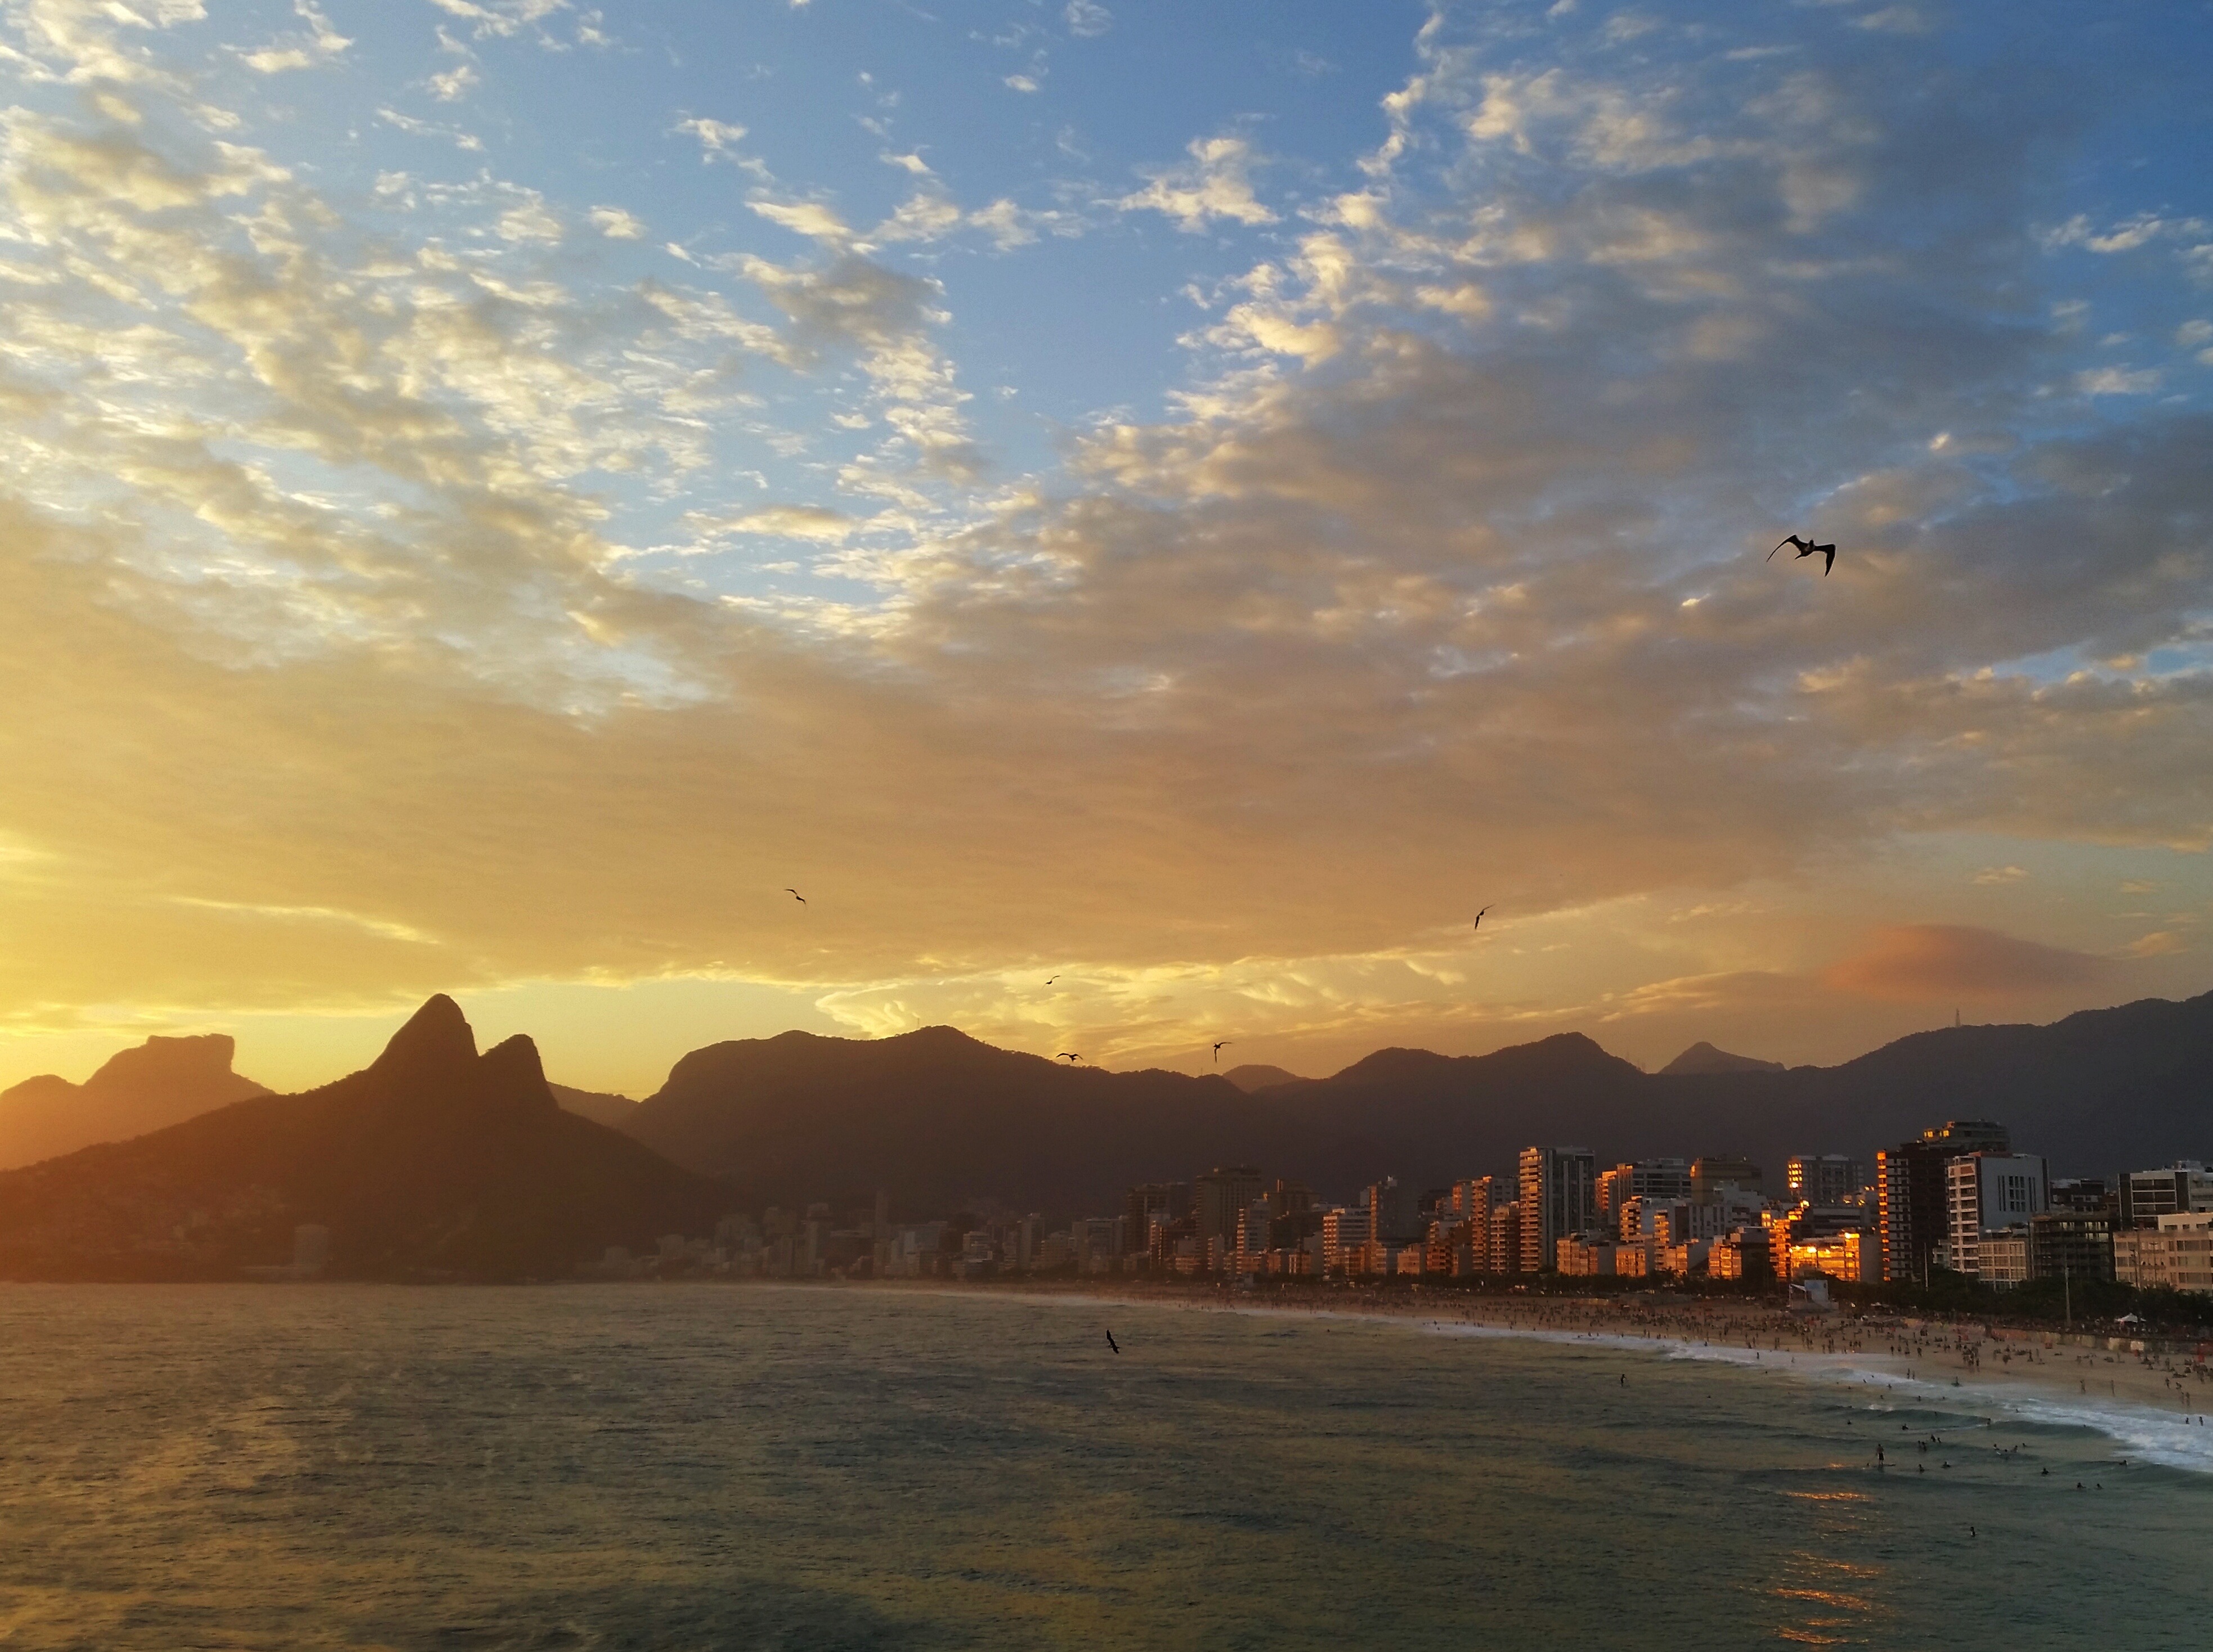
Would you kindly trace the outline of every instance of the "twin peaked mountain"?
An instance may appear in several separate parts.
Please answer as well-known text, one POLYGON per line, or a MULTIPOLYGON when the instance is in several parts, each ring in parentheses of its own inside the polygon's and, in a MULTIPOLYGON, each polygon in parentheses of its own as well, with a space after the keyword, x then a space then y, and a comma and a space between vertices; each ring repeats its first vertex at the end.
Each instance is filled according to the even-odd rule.
POLYGON ((516 1036, 481 1054, 459 1006, 442 995, 425 1003, 369 1068, 299 1096, 256 1095, 132 1140, 101 1145, 0 1176, 0 1277, 234 1277, 240 1266, 290 1259, 296 1223, 319 1223, 331 1229, 331 1272, 354 1277, 564 1275, 605 1244, 639 1244, 666 1230, 706 1231, 729 1204, 725 1190, 676 1167, 631 1138, 558 1107, 531 1039, 516 1036))
POLYGON ((615 1243, 641 1249, 668 1231, 698 1236, 724 1213, 826 1199, 843 1211, 886 1192, 902 1216, 942 1214, 983 1197, 1060 1216, 1112 1211, 1131 1183, 1186 1176, 1213 1163, 1253 1162, 1337 1196, 1387 1173, 1422 1185, 1510 1168, 1521 1145, 1573 1141, 1618 1157, 1741 1151, 1771 1169, 1790 1151, 1871 1151, 1950 1117, 1995 1116, 2063 1175, 2213 1155, 2213 993, 2180 1004, 2154 1000, 2073 1016, 2050 1027, 1972 1027, 1917 1034, 1837 1068, 1779 1070, 1695 1051, 1679 1070, 1649 1076, 1573 1033, 1471 1058, 1386 1049, 1325 1080, 1072 1069, 936 1027, 872 1042, 789 1033, 694 1051, 643 1104, 549 1087, 530 1039, 516 1037, 480 1055, 460 1009, 443 996, 426 1003, 369 1069, 300 1096, 253 1095, 162 1129, 0 1174, 0 1277, 211 1277, 290 1258, 296 1223, 331 1229, 330 1273, 350 1277, 560 1277, 615 1243))

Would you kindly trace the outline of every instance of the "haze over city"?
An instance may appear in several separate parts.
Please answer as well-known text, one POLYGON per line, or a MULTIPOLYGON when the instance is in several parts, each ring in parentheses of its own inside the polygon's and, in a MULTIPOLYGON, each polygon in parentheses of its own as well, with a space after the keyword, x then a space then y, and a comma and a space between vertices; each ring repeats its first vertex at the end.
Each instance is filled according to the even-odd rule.
POLYGON ((942 1022, 1005 1046, 1196 1071, 1226 1055, 1319 1074, 1388 1043, 1470 1053, 1572 1028, 1650 1068, 1698 1038, 1773 1060, 1834 1062, 1919 1027, 2057 1015, 2208 985, 2208 399, 2213 338, 2202 18, 2184 9, 1514 6, 671 4, 644 10, 528 0, 369 5, 18 0, 0 15, 6 113, 0 641, 0 1080, 90 1069, 150 1032, 235 1032, 241 1070, 285 1089, 358 1067, 426 992, 456 992, 489 1038, 531 1030, 564 1082, 643 1094, 686 1048, 793 1027, 871 1036, 942 1022), (1842 546, 1832 574, 1767 550, 1798 531, 1842 546))

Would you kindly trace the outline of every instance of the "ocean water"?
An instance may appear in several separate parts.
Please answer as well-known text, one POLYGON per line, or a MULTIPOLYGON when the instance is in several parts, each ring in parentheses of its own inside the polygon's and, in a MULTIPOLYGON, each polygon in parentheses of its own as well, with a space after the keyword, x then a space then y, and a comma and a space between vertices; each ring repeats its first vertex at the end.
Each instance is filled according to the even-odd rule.
POLYGON ((1928 1646, 2203 1646, 2213 1616, 2213 1474, 2143 1458, 2055 1404, 2033 1417, 1978 1410, 1974 1402, 1640 1348, 1430 1333, 1404 1325, 955 1294, 698 1285, 492 1289, 0 1287, 0 1648, 1187 1648, 1928 1646))

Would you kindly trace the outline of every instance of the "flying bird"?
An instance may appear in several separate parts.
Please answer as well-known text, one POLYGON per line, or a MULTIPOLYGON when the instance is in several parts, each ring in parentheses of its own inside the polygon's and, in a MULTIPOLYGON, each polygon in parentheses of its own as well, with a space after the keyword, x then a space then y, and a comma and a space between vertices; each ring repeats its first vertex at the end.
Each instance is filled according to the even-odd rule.
POLYGON ((795 889, 786 887, 784 893, 792 893, 796 900, 802 904, 807 904, 804 897, 795 889))
POLYGON ((1049 986, 1058 980, 1058 975, 1047 978, 1044 984, 1049 986))
POLYGON ((1221 1049, 1235 1041, 1228 1040, 1222 1040, 1213 1044, 1212 1048, 1216 1064, 1218 1064, 1219 1052, 1221 1049))
POLYGON ((1073 1052, 1058 1052, 1056 1058, 1066 1059, 1072 1063, 1079 1062, 1082 1058, 1079 1053, 1073 1052))
POLYGON ((1832 569, 1838 546, 1833 544, 1814 544, 1794 533, 1777 544, 1770 553, 1768 561, 1786 545, 1796 547, 1795 557, 1801 558, 1817 554, 1825 555, 1824 578, 1832 569))
POLYGON ((1111 1329, 1106 1329, 1106 1337, 1112 1350, 1119 1355, 1119 1346, 1113 1336, 1111 1329))
POLYGON ((1475 918, 1472 928, 1478 930, 1482 917, 1488 911, 1489 908, 1487 905, 1484 908, 1479 910, 1475 918))

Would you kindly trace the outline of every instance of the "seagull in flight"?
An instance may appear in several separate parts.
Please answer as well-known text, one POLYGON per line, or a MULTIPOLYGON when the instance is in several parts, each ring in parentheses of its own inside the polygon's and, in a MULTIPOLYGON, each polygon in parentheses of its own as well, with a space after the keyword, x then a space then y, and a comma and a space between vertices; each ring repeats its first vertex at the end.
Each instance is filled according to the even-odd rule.
POLYGON ((1478 930, 1482 917, 1489 910, 1488 905, 1479 911, 1476 916, 1472 928, 1478 930))
POLYGON ((1833 544, 1815 544, 1794 533, 1777 544, 1770 552, 1768 561, 1785 546, 1795 546, 1795 558, 1801 558, 1816 554, 1825 555, 1824 578, 1832 569, 1838 546, 1833 544))
POLYGON ((1106 1336, 1111 1349, 1119 1355, 1119 1344, 1113 1337, 1111 1329, 1106 1329, 1106 1336))
POLYGON ((1049 986, 1054 983, 1058 978, 1057 974, 1053 977, 1048 978, 1043 984, 1049 986))
POLYGON ((807 903, 805 898, 795 889, 786 887, 784 893, 792 893, 796 900, 803 905, 807 903))
POLYGON ((1235 1041, 1229 1040, 1215 1041, 1212 1047, 1215 1062, 1218 1066, 1219 1052, 1221 1049, 1235 1041))
POLYGON ((1082 1058, 1079 1053, 1072 1052, 1058 1052, 1056 1058, 1066 1059, 1072 1064, 1080 1062, 1082 1058))

